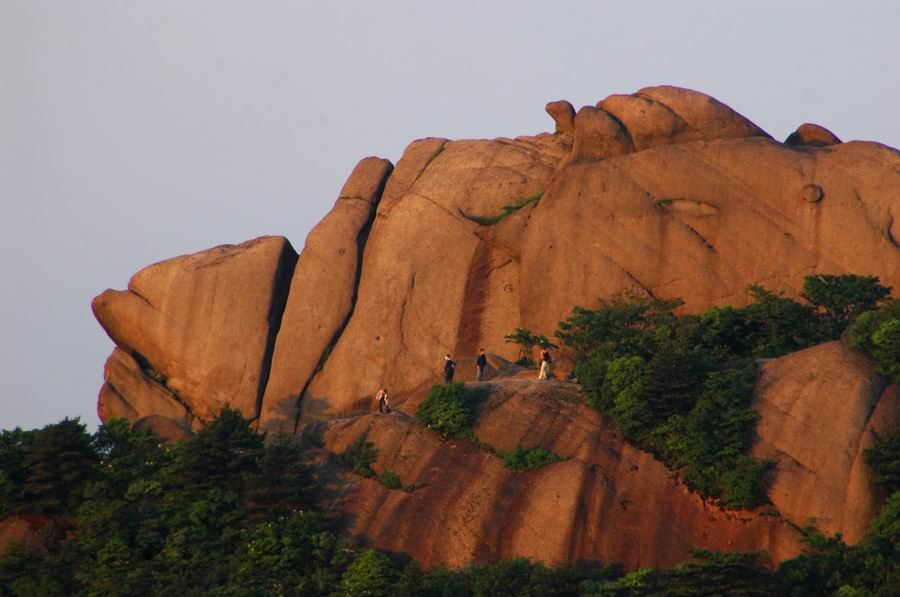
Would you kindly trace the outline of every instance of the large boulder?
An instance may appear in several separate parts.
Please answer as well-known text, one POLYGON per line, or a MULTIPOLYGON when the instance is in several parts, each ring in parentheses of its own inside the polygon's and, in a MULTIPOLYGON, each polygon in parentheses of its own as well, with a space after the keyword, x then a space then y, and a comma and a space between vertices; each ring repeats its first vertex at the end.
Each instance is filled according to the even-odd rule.
POLYGON ((814 147, 821 147, 838 144, 842 142, 835 134, 826 128, 816 124, 808 123, 804 123, 786 138, 785 144, 790 146, 801 147, 805 146, 814 147))
MULTIPOLYGON (((167 414, 172 406, 169 398, 175 397, 191 417, 208 418, 227 405, 240 410, 246 417, 257 418, 269 370, 269 363, 296 258, 290 243, 282 237, 264 237, 238 245, 225 245, 195 254, 172 259, 147 267, 133 276, 126 291, 107 290, 93 300, 92 307, 95 315, 112 340, 139 365, 141 372, 164 387, 167 397, 159 403, 159 409, 141 410, 140 415, 167 414)), ((130 381, 107 391, 108 402, 115 393, 133 408, 151 391, 142 387, 138 393, 129 396, 127 388, 141 386, 139 382, 130 381)), ((135 374, 134 362, 125 367, 135 374)))
POLYGON ((104 383, 101 389, 98 402, 98 416, 103 421, 118 417, 134 422, 150 412, 172 419, 186 429, 197 423, 186 405, 179 401, 180 397, 163 383, 163 379, 158 373, 155 380, 152 372, 145 372, 131 355, 120 348, 116 348, 108 359, 104 369, 104 383))
POLYGON ((900 386, 888 384, 888 380, 875 372, 874 362, 840 342, 831 342, 769 361, 763 365, 753 406, 760 414, 753 456, 775 463, 775 469, 769 495, 774 506, 789 520, 800 527, 812 521, 817 528, 828 535, 840 532, 847 542, 855 543, 861 539, 872 517, 878 512, 886 496, 872 481, 870 471, 864 460, 864 450, 873 446, 876 440, 900 426, 900 386))
POLYGON ((359 163, 344 186, 332 210, 309 234, 294 271, 289 295, 276 342, 270 373, 263 400, 260 422, 263 429, 284 429, 292 433, 298 414, 299 398, 311 377, 320 365, 327 352, 337 339, 352 312, 356 298, 362 255, 377 206, 393 166, 389 161, 369 156, 359 163))
POLYGON ((575 131, 574 119, 576 113, 571 103, 565 100, 558 100, 546 104, 545 111, 553 118, 555 125, 555 132, 558 133, 573 136, 575 131))

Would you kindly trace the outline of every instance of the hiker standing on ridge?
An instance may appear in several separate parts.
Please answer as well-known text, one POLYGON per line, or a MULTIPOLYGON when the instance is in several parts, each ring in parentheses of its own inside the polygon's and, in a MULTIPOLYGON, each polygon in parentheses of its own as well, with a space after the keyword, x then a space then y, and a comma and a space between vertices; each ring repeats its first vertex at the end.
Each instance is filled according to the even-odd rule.
POLYGON ((386 388, 381 388, 376 395, 376 400, 378 404, 378 412, 384 414, 390 414, 390 409, 388 401, 388 394, 386 388))
POLYGON ((451 355, 449 353, 445 356, 444 375, 444 383, 452 383, 455 371, 455 362, 451 359, 451 355))
POLYGON ((541 366, 538 378, 540 380, 549 380, 550 368, 552 361, 550 354, 548 349, 544 348, 541 352, 541 366))
POLYGON ((478 356, 476 362, 476 382, 484 382, 484 372, 487 362, 484 348, 481 348, 478 356))

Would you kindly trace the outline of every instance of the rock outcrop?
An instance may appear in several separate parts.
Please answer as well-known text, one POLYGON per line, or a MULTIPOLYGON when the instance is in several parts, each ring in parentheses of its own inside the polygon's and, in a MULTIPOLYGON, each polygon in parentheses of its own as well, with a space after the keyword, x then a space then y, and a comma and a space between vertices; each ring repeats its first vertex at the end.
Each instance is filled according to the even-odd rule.
POLYGON ((280 237, 265 237, 234 246, 226 245, 196 254, 167 260, 141 270, 130 280, 127 291, 107 290, 91 302, 95 316, 119 348, 108 364, 100 405, 101 418, 106 413, 128 416, 139 405, 159 404, 158 409, 136 411, 138 415, 173 416, 185 423, 194 418, 207 418, 228 404, 250 418, 257 418, 269 371, 272 349, 279 329, 289 285, 297 257, 288 241, 280 237))
POLYGON ((874 372, 868 359, 836 341, 765 362, 753 405, 760 413, 753 455, 772 462, 771 505, 752 512, 725 510, 699 498, 649 454, 630 446, 606 419, 582 403, 573 385, 505 379, 480 386, 490 392, 473 431, 480 442, 507 452, 519 447, 543 447, 565 460, 534 471, 518 473, 506 469, 499 457, 465 440, 443 441, 410 418, 423 394, 412 394, 397 414, 372 414, 333 421, 324 431, 314 428, 325 448, 338 455, 362 436, 378 450, 373 470, 395 472, 405 484, 422 485, 412 493, 388 489, 374 480, 347 476, 341 507, 351 514, 351 535, 380 548, 410 554, 426 567, 484 562, 520 555, 547 562, 594 560, 622 562, 627 568, 667 567, 689 558, 693 547, 720 550, 766 550, 774 565, 799 553, 800 528, 811 523, 826 534, 841 533, 847 541, 856 543, 886 497, 872 482, 861 453, 879 437, 900 424, 900 388, 874 372))
POLYGON ((888 385, 888 380, 875 372, 871 360, 840 342, 830 342, 767 362, 763 366, 753 406, 761 415, 757 427, 758 440, 753 450, 753 456, 776 463, 769 494, 774 506, 795 525, 804 526, 812 519, 819 530, 828 535, 839 533, 849 542, 855 543, 861 539, 872 517, 876 514, 887 496, 872 481, 862 452, 900 425, 900 385, 888 385))
POLYGON ((370 157, 361 161, 354 170, 329 214, 310 232, 294 272, 289 296, 276 342, 269 379, 262 404, 260 423, 264 429, 281 428, 293 433, 296 421, 300 396, 314 373, 322 362, 322 358, 338 338, 352 312, 356 298, 362 253, 385 183, 393 167, 387 160, 370 157))
POLYGON ((795 131, 789 135, 785 141, 785 145, 800 147, 804 146, 817 147, 821 147, 838 144, 842 142, 836 135, 826 128, 816 124, 808 123, 804 123, 795 131))
MULTIPOLYGON (((767 550, 775 563, 798 554, 798 531, 779 516, 726 510, 707 503, 673 478, 669 471, 649 454, 626 444, 617 430, 600 415, 580 402, 572 385, 551 382, 515 381, 495 384, 474 430, 479 440, 500 450, 542 446, 565 460, 530 472, 512 472, 497 456, 463 440, 444 441, 400 412, 389 415, 373 414, 334 421, 321 436, 325 449, 340 454, 362 435, 377 448, 374 471, 394 471, 404 484, 422 484, 412 492, 388 489, 371 478, 348 477, 341 508, 351 514, 351 534, 368 545, 409 554, 426 567, 496 561, 502 557, 523 556, 550 563, 590 560, 621 562, 628 568, 671 566, 690 557, 690 549, 700 547, 722 550, 767 550)), ((402 409, 413 411, 416 399, 402 409)))
MULTIPOLYGON (((455 355, 464 378, 473 373, 472 358, 482 346, 492 355, 492 376, 518 357, 518 349, 502 338, 519 327, 550 336, 576 305, 589 307, 624 290, 684 300, 683 312, 747 303, 746 286, 756 283, 797 296, 805 276, 817 273, 873 274, 900 291, 900 152, 874 142, 842 141, 821 126, 804 124, 783 145, 726 105, 698 92, 665 86, 607 98, 577 111, 563 99, 547 105, 555 133, 488 140, 421 139, 410 144, 396 165, 375 157, 359 162, 329 214, 310 234, 299 259, 286 239, 269 237, 164 261, 135 274, 125 292, 106 291, 93 301, 94 313, 117 346, 107 364, 98 407, 102 419, 120 415, 176 439, 228 404, 257 419, 260 429, 297 432, 308 422, 371 412, 373 392, 385 385, 396 403, 413 404, 440 375, 444 353, 455 355)), ((771 498, 785 518, 712 509, 668 477, 662 465, 627 445, 595 414, 555 396, 550 419, 526 419, 502 404, 534 409, 534 391, 508 397, 483 416, 478 432, 500 447, 537 440, 530 429, 548 429, 539 441, 572 458, 541 471, 515 476, 472 446, 439 442, 400 416, 356 418, 333 424, 324 440, 335 451, 362 428, 381 443, 381 463, 462 499, 417 453, 427 454, 471 486, 470 502, 443 502, 426 489, 404 497, 362 481, 346 503, 359 518, 354 532, 386 547, 411 550, 425 563, 520 553, 557 561, 593 556, 641 565, 666 565, 684 557, 689 547, 768 548, 776 560, 797 549, 792 527, 815 515, 826 528, 856 540, 879 502, 859 457, 875 431, 895 422, 897 393, 846 347, 828 345, 766 364, 757 406, 763 414, 756 454, 776 461, 779 472, 771 498), (425 540, 413 532, 431 510, 445 507, 455 535, 425 540), (810 401, 836 387, 845 389, 817 411, 810 401), (833 379, 819 376, 811 363, 826 360, 833 379), (406 530, 392 529, 387 513, 395 510, 406 530), (841 450, 823 470, 824 451, 841 450), (663 520, 657 529, 641 526, 654 516, 663 520), (552 529, 537 514, 548 520, 568 521, 552 529)))

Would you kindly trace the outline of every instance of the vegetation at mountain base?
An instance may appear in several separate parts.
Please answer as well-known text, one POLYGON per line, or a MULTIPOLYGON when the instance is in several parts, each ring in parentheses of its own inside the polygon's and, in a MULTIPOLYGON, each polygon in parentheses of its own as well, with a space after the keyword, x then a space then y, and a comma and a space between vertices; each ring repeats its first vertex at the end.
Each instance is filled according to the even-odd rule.
POLYGON ((776 357, 839 337, 856 317, 851 336, 853 345, 873 353, 883 371, 900 379, 900 324, 897 301, 884 302, 891 292, 873 276, 841 275, 818 275, 806 277, 802 297, 810 304, 803 304, 754 284, 747 288, 753 302, 744 307, 716 307, 697 315, 675 315, 675 310, 683 304, 680 300, 659 300, 630 293, 601 303, 595 310, 576 307, 555 335, 576 354, 575 373, 589 404, 612 419, 630 442, 657 455, 669 468, 679 470, 687 486, 731 508, 753 508, 766 502, 765 481, 768 464, 747 456, 757 415, 750 406, 757 374, 755 359, 776 357))
MULTIPOLYGON (((67 419, 39 430, 0 432, 3 514, 43 514, 67 531, 43 551, 12 544, 0 556, 0 595, 151 595, 175 592, 186 595, 260 596, 281 595, 385 596, 580 595, 617 596, 654 595, 890 595, 900 581, 900 492, 895 492, 858 546, 847 546, 839 536, 828 538, 810 532, 805 553, 770 571, 765 554, 694 552, 694 558, 669 570, 640 570, 626 573, 616 564, 592 563, 551 567, 519 557, 491 564, 425 571, 403 556, 352 546, 332 529, 315 497, 314 470, 305 464, 301 450, 285 435, 264 440, 238 412, 226 409, 190 439, 170 447, 145 431, 132 431, 123 419, 110 420, 91 435, 78 420, 67 419), (47 481, 47 471, 66 471, 57 482, 47 481)), ((363 436, 350 462, 372 462, 363 436)))

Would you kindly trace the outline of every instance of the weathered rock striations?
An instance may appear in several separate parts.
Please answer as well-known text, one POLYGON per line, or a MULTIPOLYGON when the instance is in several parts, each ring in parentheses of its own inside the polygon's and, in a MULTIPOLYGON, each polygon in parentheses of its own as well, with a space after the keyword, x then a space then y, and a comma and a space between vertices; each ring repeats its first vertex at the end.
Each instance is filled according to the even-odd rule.
MULTIPOLYGON (((310 234, 299 259, 285 239, 269 237, 164 261, 135 274, 125 292, 106 291, 93 301, 94 313, 118 347, 108 361, 98 407, 102 419, 118 415, 176 439, 227 404, 258 420, 260 429, 296 431, 296 423, 370 412, 375 389, 385 385, 408 413, 440 374, 444 353, 458 357, 463 379, 474 373, 469 358, 484 346, 498 371, 519 355, 502 337, 519 327, 550 336, 575 305, 587 306, 626 290, 685 301, 684 312, 747 302, 746 285, 759 284, 797 296, 804 276, 817 273, 870 273, 900 291, 900 152, 873 142, 844 142, 819 125, 802 125, 783 145, 729 107, 701 93, 663 85, 609 98, 577 111, 562 99, 545 107, 555 123, 554 134, 487 140, 420 139, 410 144, 394 169, 386 159, 366 158, 357 165, 330 213, 310 234)), ((668 565, 686 557, 688 548, 768 549, 775 561, 797 552, 795 526, 815 515, 822 529, 856 541, 882 498, 872 487, 860 455, 875 433, 897 423, 899 390, 874 373, 865 358, 838 344, 828 344, 764 364, 756 405, 761 414, 755 455, 777 462, 771 498, 784 517, 714 509, 672 479, 661 463, 625 443, 599 415, 566 399, 569 391, 562 385, 549 392, 520 381, 522 392, 498 389, 476 430, 481 439, 507 450, 519 442, 546 447, 570 459, 532 473, 512 474, 494 457, 466 443, 440 441, 402 415, 360 417, 332 422, 323 440, 335 452, 366 430, 379 449, 378 465, 429 486, 410 494, 389 491, 371 481, 356 482, 344 505, 355 517, 353 533, 376 545, 409 552, 426 565, 482 561, 514 553, 557 562, 589 557, 626 562, 629 566, 668 565)))

